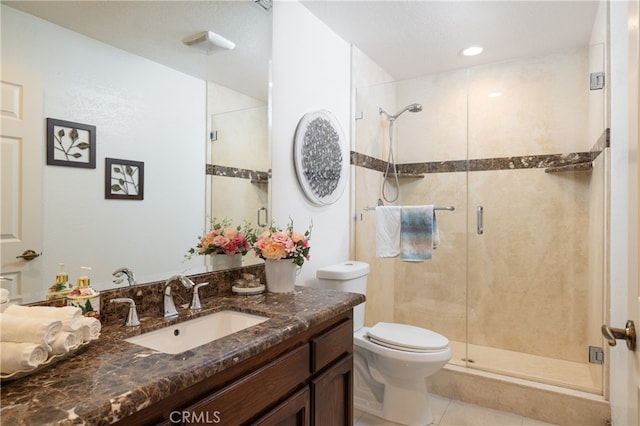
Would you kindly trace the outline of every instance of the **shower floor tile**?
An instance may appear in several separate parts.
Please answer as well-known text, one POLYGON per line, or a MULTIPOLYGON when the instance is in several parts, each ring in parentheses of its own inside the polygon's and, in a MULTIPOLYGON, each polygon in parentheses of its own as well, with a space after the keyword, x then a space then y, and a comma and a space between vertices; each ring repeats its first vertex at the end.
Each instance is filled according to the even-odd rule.
POLYGON ((453 357, 450 363, 461 366, 465 365, 463 358, 467 356, 473 361, 469 366, 477 369, 564 387, 591 393, 600 394, 602 386, 602 367, 593 364, 573 362, 506 350, 470 344, 467 355, 465 353, 465 346, 464 342, 450 341, 453 357))

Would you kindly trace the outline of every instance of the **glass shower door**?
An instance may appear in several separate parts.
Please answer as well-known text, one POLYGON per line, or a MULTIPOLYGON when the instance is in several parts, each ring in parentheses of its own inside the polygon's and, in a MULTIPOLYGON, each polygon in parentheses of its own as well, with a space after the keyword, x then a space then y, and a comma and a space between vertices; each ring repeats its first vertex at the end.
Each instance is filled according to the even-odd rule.
MULTIPOLYGON (((359 88, 356 93, 356 109, 361 118, 356 120, 356 154, 352 157, 355 168, 355 259, 370 263, 367 297, 366 326, 380 321, 395 322, 423 327, 447 336, 453 351, 452 363, 463 365, 466 354, 467 320, 467 237, 466 118, 467 74, 463 69, 404 81, 359 88), (395 113, 414 103, 423 105, 422 111, 404 114, 394 122, 393 147, 398 168, 399 196, 393 205, 418 205, 433 204, 440 207, 453 207, 454 211, 444 210, 436 212, 441 238, 440 245, 433 253, 432 259, 421 263, 403 262, 396 258, 376 258, 375 247, 376 222, 374 209, 381 194, 381 189, 390 143, 388 120, 379 114, 379 108, 395 113)), ((395 193, 392 176, 387 191, 395 193)))
POLYGON ((594 393, 602 393, 602 365, 589 363, 590 346, 601 346, 602 341, 596 333, 602 320, 603 277, 601 272, 603 239, 604 177, 603 155, 592 163, 598 138, 591 135, 588 123, 594 101, 583 76, 588 75, 591 50, 584 48, 476 67, 469 70, 468 123, 468 221, 469 273, 467 363, 471 367, 594 393))

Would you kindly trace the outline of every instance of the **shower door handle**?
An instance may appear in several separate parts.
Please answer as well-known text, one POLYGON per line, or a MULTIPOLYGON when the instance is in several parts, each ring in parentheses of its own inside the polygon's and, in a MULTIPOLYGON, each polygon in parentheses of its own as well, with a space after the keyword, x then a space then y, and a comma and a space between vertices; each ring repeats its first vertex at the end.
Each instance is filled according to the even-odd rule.
POLYGON ((266 207, 261 207, 257 209, 257 223, 259 227, 266 227, 268 223, 268 211, 266 207), (260 222, 262 217, 261 213, 264 213, 264 222, 260 222))
POLYGON ((625 325, 625 329, 613 328, 606 325, 602 325, 601 330, 602 334, 605 338, 610 346, 616 346, 616 340, 618 339, 626 341, 627 346, 629 350, 634 351, 636 346, 636 334, 635 325, 632 320, 628 320, 625 325))
POLYGON ((483 206, 478 206, 477 209, 477 233, 478 235, 482 235, 484 231, 483 226, 483 206))

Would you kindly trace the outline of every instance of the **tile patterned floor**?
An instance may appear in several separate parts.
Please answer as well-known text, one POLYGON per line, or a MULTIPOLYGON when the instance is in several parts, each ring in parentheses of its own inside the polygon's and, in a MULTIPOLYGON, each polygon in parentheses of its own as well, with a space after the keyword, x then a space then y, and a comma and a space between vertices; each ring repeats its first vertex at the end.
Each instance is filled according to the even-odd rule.
MULTIPOLYGON (((432 394, 430 397, 434 418, 433 425, 442 426, 553 426, 552 424, 543 422, 506 412, 483 407, 477 405, 469 404, 432 394)), ((356 410, 354 426, 395 426, 396 424, 356 410)))

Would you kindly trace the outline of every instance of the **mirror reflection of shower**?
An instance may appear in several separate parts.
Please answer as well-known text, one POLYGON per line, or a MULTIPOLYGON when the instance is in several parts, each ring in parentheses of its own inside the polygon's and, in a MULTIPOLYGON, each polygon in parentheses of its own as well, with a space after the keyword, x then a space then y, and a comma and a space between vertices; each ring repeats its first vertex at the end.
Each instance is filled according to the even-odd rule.
MULTIPOLYGON (((400 192, 396 161, 395 160, 393 150, 393 131, 395 120, 399 118, 404 113, 408 111, 416 113, 422 111, 422 104, 414 103, 407 106, 394 115, 392 115, 380 108, 379 109, 379 113, 385 117, 389 122, 389 146, 388 157, 385 171, 383 177, 381 188, 381 195, 384 201, 391 203, 395 202, 398 199, 400 192), (390 167, 392 167, 394 180, 392 182, 395 188, 395 196, 392 198, 388 197, 386 192, 390 167)), ((382 204, 379 199, 378 205, 382 204)))

